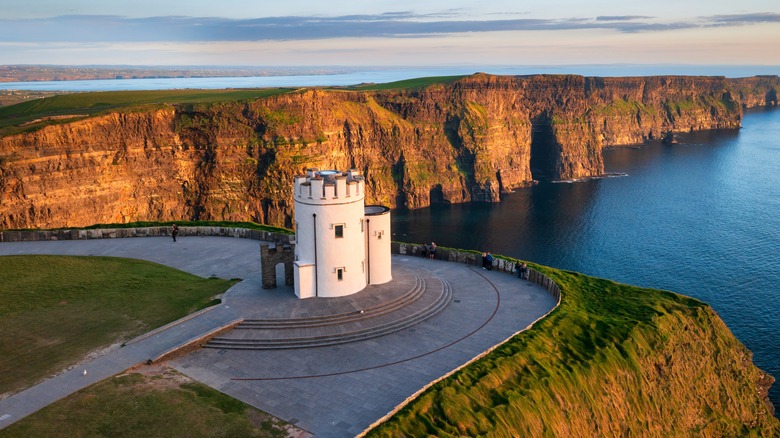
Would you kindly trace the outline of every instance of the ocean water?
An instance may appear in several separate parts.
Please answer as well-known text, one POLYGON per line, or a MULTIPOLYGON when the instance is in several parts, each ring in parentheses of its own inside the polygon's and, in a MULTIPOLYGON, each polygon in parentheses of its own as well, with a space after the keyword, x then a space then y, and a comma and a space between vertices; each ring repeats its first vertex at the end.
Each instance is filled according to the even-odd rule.
MULTIPOLYGON (((741 130, 712 131, 683 135, 677 145, 649 144, 637 148, 605 150, 606 171, 626 175, 565 184, 544 182, 532 188, 517 190, 495 205, 475 204, 440 206, 412 211, 393 211, 393 238, 410 242, 436 241, 437 245, 483 250, 636 285, 670 290, 698 298, 711 305, 741 342, 754 352, 754 363, 780 380, 780 110, 748 111, 741 130)), ((770 392, 770 398, 780 414, 780 382, 770 392)))
POLYGON ((575 74, 589 76, 638 76, 661 75, 709 75, 733 77, 743 77, 764 74, 776 75, 780 66, 762 66, 746 65, 742 66, 708 65, 641 65, 627 64, 623 65, 609 64, 602 65, 479 66, 417 67, 399 68, 385 67, 373 68, 343 67, 346 72, 331 74, 307 74, 246 77, 180 78, 118 79, 60 81, 14 82, 0 83, 0 90, 65 91, 76 92, 132 90, 255 88, 280 87, 347 86, 365 83, 384 83, 414 78, 437 76, 468 75, 479 72, 501 75, 557 74, 575 74))

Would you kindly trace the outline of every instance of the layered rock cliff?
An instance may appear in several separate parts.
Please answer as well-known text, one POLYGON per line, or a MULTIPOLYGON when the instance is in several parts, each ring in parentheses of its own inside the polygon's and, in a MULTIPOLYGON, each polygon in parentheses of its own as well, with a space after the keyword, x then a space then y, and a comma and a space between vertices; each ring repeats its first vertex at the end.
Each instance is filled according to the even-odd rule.
POLYGON ((718 77, 601 78, 574 76, 545 76, 506 77, 477 74, 454 82, 415 89, 360 91, 309 89, 248 102, 232 102, 129 109, 0 138, 0 228, 81 226, 101 222, 190 219, 245 220, 290 227, 292 211, 291 178, 309 167, 362 170, 367 178, 368 202, 415 208, 442 202, 497 202, 502 192, 531 184, 538 179, 576 179, 603 174, 602 148, 659 139, 667 132, 739 127, 743 106, 777 103, 778 77, 747 78, 741 82, 718 77))

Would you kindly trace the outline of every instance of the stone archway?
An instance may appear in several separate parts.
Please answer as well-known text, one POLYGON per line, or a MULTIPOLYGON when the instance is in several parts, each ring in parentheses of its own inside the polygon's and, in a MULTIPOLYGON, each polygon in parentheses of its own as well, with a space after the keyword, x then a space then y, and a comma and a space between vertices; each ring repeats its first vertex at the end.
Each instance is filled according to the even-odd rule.
POLYGON ((293 266, 294 260, 294 245, 285 244, 281 247, 277 244, 260 243, 262 279, 262 285, 263 289, 277 288, 277 265, 284 264, 284 277, 286 286, 293 286, 294 282, 293 266))

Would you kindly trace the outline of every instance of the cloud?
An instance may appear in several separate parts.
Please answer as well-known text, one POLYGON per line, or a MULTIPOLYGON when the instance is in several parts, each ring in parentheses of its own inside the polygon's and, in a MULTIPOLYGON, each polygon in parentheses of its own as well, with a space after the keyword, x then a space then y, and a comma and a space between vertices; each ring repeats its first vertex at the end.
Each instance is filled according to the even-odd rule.
POLYGON ((780 13, 755 13, 736 15, 718 15, 677 22, 660 22, 652 17, 636 15, 600 16, 594 18, 544 19, 516 18, 468 20, 457 9, 438 13, 421 14, 405 11, 376 14, 334 16, 291 16, 245 19, 172 16, 133 18, 105 15, 72 15, 41 19, 14 20, 10 19, 0 20, 0 42, 41 42, 58 41, 81 42, 136 42, 281 41, 379 37, 398 38, 506 31, 547 31, 599 29, 625 33, 656 32, 680 29, 716 26, 742 26, 760 23, 780 23, 780 13))
POLYGON ((643 19, 648 19, 655 18, 650 16, 628 15, 624 15, 620 16, 600 16, 596 17, 596 21, 627 21, 643 19))
POLYGON ((776 13, 753 13, 749 14, 729 15, 717 15, 705 18, 714 25, 744 25, 764 23, 780 23, 780 14, 776 13))

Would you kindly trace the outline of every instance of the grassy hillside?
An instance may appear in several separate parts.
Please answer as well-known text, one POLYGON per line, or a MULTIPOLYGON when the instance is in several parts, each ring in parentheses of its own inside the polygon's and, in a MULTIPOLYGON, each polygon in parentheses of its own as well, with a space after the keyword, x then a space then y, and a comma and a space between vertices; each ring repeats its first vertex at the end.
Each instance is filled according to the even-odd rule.
POLYGON ((280 88, 262 89, 197 90, 150 90, 95 92, 63 94, 24 102, 14 105, 0 107, 0 136, 28 129, 38 129, 42 124, 63 123, 85 116, 93 116, 116 108, 168 104, 193 103, 203 103, 250 100, 288 92, 292 89, 280 88), (48 119, 32 124, 27 124, 33 120, 55 117, 57 119, 48 119))
POLYGON ((348 88, 351 89, 365 91, 374 91, 398 89, 415 89, 424 88, 431 85, 440 84, 448 84, 456 81, 466 76, 464 75, 460 75, 458 76, 440 76, 417 78, 379 84, 367 84, 350 87, 348 88))
POLYGON ((780 422, 772 416, 764 401, 770 378, 752 365, 750 352, 734 337, 712 309, 697 300, 672 293, 629 286, 572 272, 536 267, 558 283, 562 290, 562 304, 551 315, 482 359, 435 385, 385 423, 369 433, 370 437, 427 436, 716 436, 780 436, 780 422))

